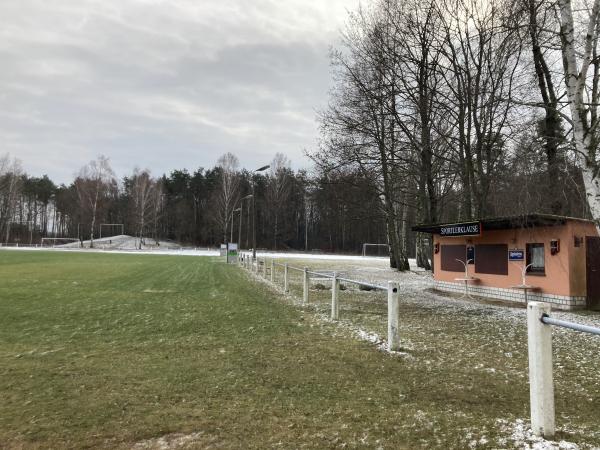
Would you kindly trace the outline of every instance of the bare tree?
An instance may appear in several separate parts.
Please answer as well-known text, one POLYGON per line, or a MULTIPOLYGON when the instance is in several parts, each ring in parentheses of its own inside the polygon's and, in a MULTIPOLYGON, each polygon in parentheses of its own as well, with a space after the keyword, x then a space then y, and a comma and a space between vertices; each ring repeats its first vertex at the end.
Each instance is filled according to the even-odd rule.
POLYGON ((138 248, 141 249, 144 241, 144 230, 148 223, 157 212, 157 198, 159 182, 151 177, 149 170, 140 170, 136 168, 131 179, 131 191, 132 211, 135 218, 136 228, 136 232, 138 239, 138 248))
POLYGON ((512 126, 517 118, 514 97, 520 67, 522 46, 518 28, 512 22, 510 2, 505 0, 448 0, 445 4, 445 9, 450 12, 442 15, 443 20, 441 44, 449 69, 445 74, 446 95, 441 104, 450 122, 448 140, 455 153, 451 157, 460 176, 463 189, 463 210, 465 218, 484 217, 491 212, 489 195, 507 153, 507 141, 513 132, 512 126))
POLYGON ((273 244, 275 251, 277 248, 278 238, 280 231, 279 226, 279 222, 281 211, 288 199, 290 191, 289 187, 290 181, 290 162, 288 158, 281 153, 277 153, 270 164, 270 173, 268 177, 266 198, 270 212, 273 216, 273 244))
POLYGON ((581 164, 581 168, 589 209, 600 233, 600 163, 598 151, 600 118, 598 112, 600 97, 600 57, 598 50, 600 7, 600 0, 594 0, 590 9, 584 2, 578 8, 574 8, 571 0, 559 0, 561 49, 564 77, 570 111, 574 146, 581 164))
POLYGON ((11 226, 16 212, 17 203, 22 184, 23 169, 22 171, 21 161, 16 158, 11 158, 8 153, 0 157, 0 226, 4 227, 5 239, 5 243, 9 242, 11 226))
MULTIPOLYGON (((402 223, 397 206, 402 188, 405 159, 398 157, 407 147, 398 139, 397 120, 394 113, 397 95, 394 72, 398 62, 398 53, 385 50, 394 48, 390 31, 394 29, 389 17, 379 7, 369 11, 361 10, 352 16, 344 37, 345 52, 334 52, 332 56, 335 69, 336 90, 332 92, 332 102, 328 110, 321 115, 323 142, 320 153, 313 155, 313 159, 325 170, 337 170, 343 168, 355 168, 377 186, 381 200, 379 206, 386 221, 388 240, 391 249, 390 266, 402 270, 409 270, 408 260, 401 236, 402 223)), ((393 2, 383 1, 387 6, 393 2)))
POLYGON ((544 147, 547 165, 547 181, 546 186, 549 193, 550 211, 555 214, 562 214, 566 211, 561 198, 562 177, 561 166, 563 159, 561 152, 561 145, 565 139, 559 102, 561 93, 556 85, 552 63, 548 61, 548 54, 553 55, 553 48, 559 47, 556 34, 552 29, 554 16, 554 6, 546 0, 525 0, 524 9, 528 24, 528 31, 535 74, 544 112, 544 117, 539 123, 539 133, 544 141, 544 147))
POLYGON ((110 165, 109 159, 102 155, 100 155, 97 160, 92 161, 81 169, 74 183, 76 190, 82 216, 88 216, 90 221, 90 248, 93 248, 94 242, 94 234, 100 205, 103 200, 107 199, 110 189, 115 187, 116 181, 114 173, 110 165))
POLYGON ((232 214, 239 197, 240 177, 238 172, 239 162, 238 158, 231 153, 226 153, 218 159, 217 166, 220 172, 219 180, 216 195, 216 204, 215 219, 221 228, 223 235, 223 242, 228 243, 228 228, 232 214))

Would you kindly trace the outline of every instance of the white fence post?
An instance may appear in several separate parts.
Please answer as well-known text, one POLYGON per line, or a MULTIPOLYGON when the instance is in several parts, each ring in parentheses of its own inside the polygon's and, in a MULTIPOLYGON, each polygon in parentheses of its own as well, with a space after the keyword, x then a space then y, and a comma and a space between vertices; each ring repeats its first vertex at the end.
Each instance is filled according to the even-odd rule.
POLYGON ((289 272, 288 267, 288 263, 285 263, 284 266, 284 293, 286 293, 289 291, 288 286, 288 274, 289 272))
POLYGON ((530 394, 531 414, 531 427, 534 434, 546 438, 553 438, 555 431, 554 389, 553 382, 552 353, 552 335, 550 326, 544 324, 541 320, 542 314, 550 314, 550 306, 541 302, 530 302, 527 306, 527 318, 528 342, 530 394))
POLYGON ((399 302, 398 283, 389 280, 388 285, 388 351, 396 351, 400 349, 399 322, 399 302))
POLYGON ((303 271, 303 303, 308 303, 309 299, 309 279, 308 268, 304 266, 303 271))
POLYGON ((337 273, 334 271, 332 281, 332 293, 331 316, 331 320, 339 320, 339 307, 338 303, 339 287, 339 281, 337 278, 337 273))
POLYGON ((263 258, 263 277, 266 278, 267 276, 267 258, 263 258))
POLYGON ((270 268, 271 266, 270 281, 273 282, 274 282, 275 277, 274 273, 275 269, 275 263, 273 258, 272 257, 270 268))

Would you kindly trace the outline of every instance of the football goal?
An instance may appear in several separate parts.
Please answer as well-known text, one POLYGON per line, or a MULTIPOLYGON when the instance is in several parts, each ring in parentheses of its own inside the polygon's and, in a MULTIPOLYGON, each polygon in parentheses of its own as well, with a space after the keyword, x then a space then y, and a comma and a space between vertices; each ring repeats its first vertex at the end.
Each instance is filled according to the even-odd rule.
POLYGON ((50 238, 46 237, 41 239, 41 246, 44 247, 51 247, 62 246, 67 244, 71 244, 75 242, 79 242, 79 238, 67 238, 63 237, 57 238, 50 238))
POLYGON ((114 231, 116 230, 120 230, 120 235, 124 235, 124 224, 120 224, 102 223, 104 224, 100 224, 100 234, 99 238, 101 239, 103 235, 103 233, 103 229, 108 228, 108 235, 106 232, 104 235, 107 236, 115 236, 114 231))
POLYGON ((364 257, 368 256, 385 257, 389 256, 390 253, 388 244, 364 243, 362 249, 362 256, 364 257))

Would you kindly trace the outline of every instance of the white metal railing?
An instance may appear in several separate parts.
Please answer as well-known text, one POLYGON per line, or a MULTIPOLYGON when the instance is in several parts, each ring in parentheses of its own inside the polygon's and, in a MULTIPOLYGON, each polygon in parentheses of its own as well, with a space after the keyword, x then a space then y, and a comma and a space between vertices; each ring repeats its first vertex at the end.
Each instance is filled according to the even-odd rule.
POLYGON ((533 433, 544 438, 552 438, 555 433, 555 411, 552 354, 552 325, 590 334, 600 335, 600 328, 593 327, 585 325, 561 320, 553 318, 549 315, 551 310, 550 305, 542 302, 530 302, 527 307, 528 354, 529 366, 531 425, 533 433))
MULTIPOLYGON (((309 289, 311 276, 332 280, 331 315, 331 320, 339 320, 339 310, 340 282, 352 283, 354 284, 388 292, 388 349, 392 351, 400 350, 399 318, 399 295, 398 284, 392 281, 388 282, 388 287, 368 282, 339 277, 335 271, 331 274, 309 270, 306 266, 302 268, 289 265, 286 261, 285 263, 276 262, 274 258, 271 258, 270 265, 270 278, 271 282, 276 282, 275 275, 275 267, 283 267, 284 271, 283 276, 283 293, 289 293, 289 270, 298 271, 303 273, 302 285, 302 297, 304 305, 309 303, 309 289)), ((239 265, 253 272, 258 274, 261 264, 263 269, 262 274, 265 279, 267 278, 267 258, 257 258, 254 260, 251 253, 241 253, 237 256, 239 265)))

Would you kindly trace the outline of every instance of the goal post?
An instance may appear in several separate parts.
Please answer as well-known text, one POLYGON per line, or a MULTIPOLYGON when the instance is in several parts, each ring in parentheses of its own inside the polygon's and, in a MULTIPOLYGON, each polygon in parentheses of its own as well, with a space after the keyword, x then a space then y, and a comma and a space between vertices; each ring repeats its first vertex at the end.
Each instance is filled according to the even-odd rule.
POLYGON ((121 232, 120 235, 124 235, 124 224, 120 223, 101 223, 100 226, 100 234, 99 238, 101 239, 102 237, 102 233, 103 227, 120 227, 121 232))
POLYGON ((363 243, 362 250, 362 257, 370 256, 387 257, 390 253, 390 249, 389 244, 364 243, 363 243))

